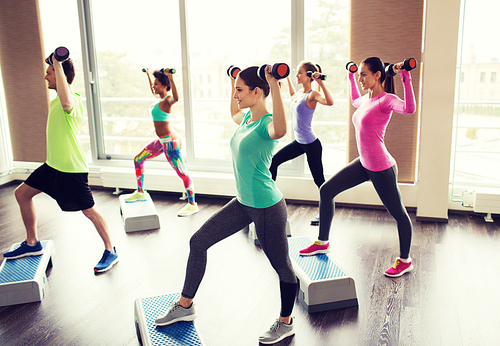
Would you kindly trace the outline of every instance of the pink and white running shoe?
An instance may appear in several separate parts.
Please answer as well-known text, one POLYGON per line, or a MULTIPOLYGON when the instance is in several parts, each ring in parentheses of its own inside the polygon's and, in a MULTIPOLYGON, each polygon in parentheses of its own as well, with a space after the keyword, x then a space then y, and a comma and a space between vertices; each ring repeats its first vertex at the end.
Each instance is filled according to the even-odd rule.
POLYGON ((299 251, 300 255, 305 256, 309 256, 319 254, 324 254, 329 252, 329 242, 323 245, 320 241, 316 240, 313 244, 299 251))
POLYGON ((407 272, 408 272, 414 269, 410 257, 410 261, 408 263, 402 262, 399 256, 396 260, 394 265, 387 270, 385 271, 385 275, 389 277, 397 277, 401 276, 407 272))

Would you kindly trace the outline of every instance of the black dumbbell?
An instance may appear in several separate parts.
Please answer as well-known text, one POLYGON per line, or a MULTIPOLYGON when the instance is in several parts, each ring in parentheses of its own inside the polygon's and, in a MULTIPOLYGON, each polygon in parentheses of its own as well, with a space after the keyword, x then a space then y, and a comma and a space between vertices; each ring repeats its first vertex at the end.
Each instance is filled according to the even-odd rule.
POLYGON ((346 68, 350 73, 354 73, 357 72, 358 68, 358 66, 353 62, 351 61, 346 64, 346 68))
POLYGON ((231 65, 227 70, 227 75, 232 79, 236 79, 237 76, 241 70, 240 68, 233 65, 231 65))
POLYGON ((49 59, 51 64, 52 64, 52 57, 54 57, 57 61, 62 62, 63 62, 69 59, 69 54, 70 56, 69 50, 65 47, 61 46, 61 47, 56 48, 54 52, 50 55, 49 59))
POLYGON ((162 68, 161 67, 160 72, 165 73, 169 73, 174 74, 176 73, 176 69, 174 68, 162 68))
MULTIPOLYGON (((408 58, 403 61, 403 69, 408 71, 412 70, 416 68, 418 64, 415 58, 408 58)), ((386 65, 385 71, 387 75, 392 76, 394 76, 398 73, 394 72, 393 68, 395 64, 391 64, 387 66, 386 65)))
MULTIPOLYGON (((319 79, 324 80, 328 79, 327 78, 327 75, 323 74, 320 74, 319 79)), ((306 75, 311 78, 312 78, 313 72, 311 71, 307 71, 306 75)))
MULTIPOLYGON (((290 68, 288 64, 284 63, 276 63, 272 65, 271 74, 275 79, 281 79, 285 78, 289 75, 290 71, 290 68)), ((265 73, 265 69, 269 65, 265 64, 261 66, 260 66, 257 72, 258 76, 263 80, 266 80, 265 73)))

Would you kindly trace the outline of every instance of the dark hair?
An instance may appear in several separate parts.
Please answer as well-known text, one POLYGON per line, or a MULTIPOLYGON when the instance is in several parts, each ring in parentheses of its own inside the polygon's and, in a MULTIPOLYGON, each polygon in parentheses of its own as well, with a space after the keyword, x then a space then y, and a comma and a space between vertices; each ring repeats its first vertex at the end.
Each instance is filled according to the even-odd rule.
MULTIPOLYGON (((69 59, 63 62, 62 63, 62 67, 67 80, 68 84, 72 84, 73 81, 75 77, 75 70, 74 65, 72 59, 69 59)), ((53 52, 50 56, 45 59, 45 62, 49 65, 53 65, 52 60, 53 56, 53 52)))
POLYGON ((171 87, 169 76, 164 73, 163 69, 161 70, 157 70, 153 72, 153 76, 163 85, 167 87, 167 91, 168 91, 172 88, 171 87))
POLYGON ((395 87, 394 80, 393 76, 386 75, 385 71, 385 67, 390 64, 386 63, 383 63, 381 59, 377 57, 371 57, 363 60, 362 64, 366 65, 371 72, 374 73, 380 71, 381 73, 380 81, 383 87, 385 92, 395 94, 395 87))
POLYGON ((262 80, 257 74, 258 68, 257 66, 251 66, 241 71, 238 75, 239 78, 242 79, 245 84, 252 90, 258 87, 263 90, 264 96, 267 97, 270 92, 270 86, 266 80, 262 80))

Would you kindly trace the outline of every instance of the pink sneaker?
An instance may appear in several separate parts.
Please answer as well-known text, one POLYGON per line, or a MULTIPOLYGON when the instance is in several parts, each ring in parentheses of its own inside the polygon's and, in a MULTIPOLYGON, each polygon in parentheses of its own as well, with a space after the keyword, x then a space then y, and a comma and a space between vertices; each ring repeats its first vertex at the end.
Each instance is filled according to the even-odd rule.
POLYGON ((306 248, 299 251, 300 255, 305 256, 328 253, 329 251, 329 242, 323 245, 320 241, 315 241, 314 243, 306 248))
POLYGON ((406 263, 402 262, 399 256, 396 260, 394 265, 387 270, 385 271, 385 275, 391 277, 397 277, 401 276, 407 272, 408 272, 414 269, 410 258, 410 262, 406 263))

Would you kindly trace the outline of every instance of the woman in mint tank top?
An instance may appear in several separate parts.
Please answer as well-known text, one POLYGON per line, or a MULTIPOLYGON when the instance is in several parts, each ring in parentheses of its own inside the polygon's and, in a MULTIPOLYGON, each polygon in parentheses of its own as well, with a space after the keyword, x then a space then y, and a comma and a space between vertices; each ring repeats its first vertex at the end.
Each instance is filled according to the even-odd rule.
POLYGON ((148 160, 156 157, 164 153, 168 161, 177 174, 182 179, 186 192, 188 203, 178 212, 178 216, 187 216, 198 212, 198 207, 195 199, 194 186, 182 158, 181 151, 181 139, 172 126, 170 122, 171 112, 172 107, 179 99, 178 92, 170 69, 164 69, 158 70, 153 73, 154 81, 148 69, 143 70, 147 75, 152 94, 160 97, 160 100, 154 103, 151 107, 151 113, 158 138, 149 143, 134 159, 135 170, 138 188, 134 193, 125 198, 125 202, 137 202, 146 200, 146 193, 143 185, 144 181, 144 163, 148 160), (172 95, 167 94, 172 89, 172 95))
MULTIPOLYGON (((196 316, 193 300, 203 277, 207 263, 207 250, 216 243, 234 234, 253 222, 263 251, 278 274, 281 297, 281 309, 279 317, 270 328, 259 337, 259 342, 266 344, 273 344, 295 333, 291 315, 297 290, 297 280, 290 262, 286 232, 287 208, 281 192, 277 189, 269 171, 272 155, 278 140, 286 134, 286 119, 278 81, 270 74, 271 66, 266 67, 266 80, 260 79, 257 74, 258 67, 254 66, 241 71, 236 79, 232 81, 231 117, 238 126, 230 142, 236 186, 238 195, 213 215, 190 239, 190 250, 183 289, 180 300, 172 305, 164 316, 157 318, 155 322, 159 326, 167 325, 180 321, 192 321, 196 316), (272 95, 273 105, 272 114, 266 109, 266 97, 272 95)), ((213 311, 213 318, 217 319, 217 311, 213 311)))

